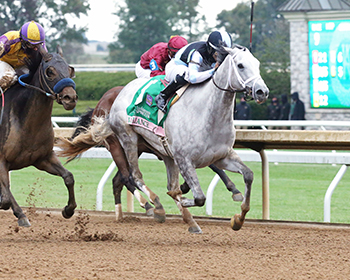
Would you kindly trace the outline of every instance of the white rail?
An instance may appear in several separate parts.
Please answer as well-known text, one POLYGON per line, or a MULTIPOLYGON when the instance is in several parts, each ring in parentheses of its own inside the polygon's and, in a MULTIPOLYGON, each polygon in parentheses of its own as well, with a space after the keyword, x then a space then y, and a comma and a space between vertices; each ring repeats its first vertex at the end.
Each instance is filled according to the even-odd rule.
POLYGON ((234 122, 235 126, 254 127, 260 127, 265 130, 269 128, 270 127, 316 127, 319 129, 324 130, 328 127, 346 128, 350 127, 350 121, 331 121, 309 120, 302 120, 298 121, 288 120, 283 121, 261 120, 234 120, 234 122))
MULTIPOLYGON (((250 120, 246 121, 240 120, 234 120, 235 126, 254 127, 260 127, 265 130, 271 127, 311 127, 316 127, 319 129, 324 130, 328 127, 346 128, 350 127, 350 121, 306 121, 308 120, 302 121, 282 121, 260 120, 250 120)), ((57 123, 76 123, 79 118, 77 117, 52 117, 52 122, 55 127, 59 127, 57 123)))
MULTIPOLYGON (((326 192, 324 200, 324 222, 330 222, 331 216, 331 198, 334 191, 350 164, 350 153, 340 152, 336 153, 332 152, 294 152, 280 151, 274 150, 276 151, 265 151, 265 155, 269 160, 270 162, 291 163, 306 163, 329 164, 341 164, 342 166, 329 186, 326 192)), ((103 190, 106 183, 109 178, 116 168, 115 162, 112 162, 102 177, 97 187, 96 200, 96 210, 102 210, 103 202, 103 190)), ((206 211, 206 215, 212 215, 213 199, 213 194, 220 177, 216 174, 212 180, 207 190, 206 211)), ((255 151, 239 149, 235 149, 237 153, 244 162, 261 162, 261 155, 255 151)), ((112 158, 109 152, 104 148, 92 148, 83 154, 82 157, 89 158, 112 158)), ((157 159, 157 157, 151 154, 144 153, 140 158, 157 159)))

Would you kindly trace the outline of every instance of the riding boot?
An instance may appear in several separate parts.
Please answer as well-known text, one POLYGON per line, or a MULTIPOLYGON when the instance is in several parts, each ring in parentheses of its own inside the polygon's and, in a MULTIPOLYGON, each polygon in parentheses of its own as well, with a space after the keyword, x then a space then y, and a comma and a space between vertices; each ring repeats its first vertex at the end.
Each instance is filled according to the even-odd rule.
POLYGON ((187 83, 187 82, 184 78, 184 74, 183 76, 177 75, 174 80, 165 87, 164 90, 163 90, 156 96, 155 101, 157 105, 157 106, 162 112, 166 113, 167 111, 167 100, 168 100, 170 96, 187 83))

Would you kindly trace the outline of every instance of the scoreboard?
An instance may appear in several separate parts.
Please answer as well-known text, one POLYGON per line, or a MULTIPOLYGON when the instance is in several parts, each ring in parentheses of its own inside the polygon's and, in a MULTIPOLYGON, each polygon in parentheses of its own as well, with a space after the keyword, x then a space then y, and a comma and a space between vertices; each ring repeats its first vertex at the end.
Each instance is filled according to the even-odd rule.
POLYGON ((333 20, 329 21, 309 21, 309 62, 310 84, 310 100, 311 108, 350 108, 350 20, 333 20))

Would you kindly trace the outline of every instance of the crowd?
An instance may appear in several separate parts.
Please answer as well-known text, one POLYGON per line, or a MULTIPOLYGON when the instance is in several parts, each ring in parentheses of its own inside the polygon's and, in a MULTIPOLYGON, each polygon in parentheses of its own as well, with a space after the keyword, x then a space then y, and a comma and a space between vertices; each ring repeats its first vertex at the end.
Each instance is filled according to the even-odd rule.
MULTIPOLYGON (((266 115, 268 120, 305 120, 305 106, 303 102, 299 98, 298 92, 293 92, 290 96, 290 103, 286 94, 280 95, 281 101, 280 103, 279 97, 275 96, 271 98, 271 103, 267 106, 267 110, 266 115)), ((239 120, 252 120, 252 110, 250 105, 246 101, 243 96, 238 105, 237 103, 234 115, 234 119, 239 120)))

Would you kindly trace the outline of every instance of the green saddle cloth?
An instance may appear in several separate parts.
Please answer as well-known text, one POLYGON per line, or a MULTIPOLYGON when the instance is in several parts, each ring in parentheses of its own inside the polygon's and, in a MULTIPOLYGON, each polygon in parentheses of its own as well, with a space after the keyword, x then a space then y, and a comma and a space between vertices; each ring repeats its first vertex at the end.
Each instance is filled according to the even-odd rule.
POLYGON ((167 113, 165 114, 159 110, 155 102, 155 98, 165 87, 164 79, 165 75, 159 75, 152 78, 143 85, 136 93, 131 104, 127 108, 128 122, 129 124, 139 126, 149 130, 160 136, 164 136, 164 132, 163 125, 169 111, 170 106, 172 98, 168 103, 167 108, 167 113))

